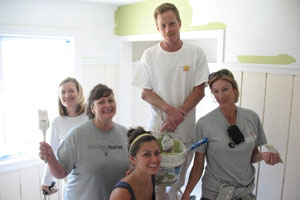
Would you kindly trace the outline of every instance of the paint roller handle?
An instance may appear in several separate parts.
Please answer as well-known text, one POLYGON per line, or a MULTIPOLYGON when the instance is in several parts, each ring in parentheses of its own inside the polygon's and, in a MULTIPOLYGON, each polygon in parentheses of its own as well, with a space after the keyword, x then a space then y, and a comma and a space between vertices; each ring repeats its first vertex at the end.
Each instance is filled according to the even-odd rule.
POLYGON ((191 151, 203 144, 207 142, 208 142, 208 137, 207 139, 206 137, 196 142, 191 146, 188 148, 188 151, 191 151))

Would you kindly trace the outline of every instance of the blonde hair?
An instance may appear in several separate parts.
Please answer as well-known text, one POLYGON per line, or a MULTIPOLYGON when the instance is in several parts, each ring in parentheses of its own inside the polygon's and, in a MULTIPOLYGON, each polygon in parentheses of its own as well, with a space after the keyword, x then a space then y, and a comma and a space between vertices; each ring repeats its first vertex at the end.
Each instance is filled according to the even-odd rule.
POLYGON ((220 79, 226 80, 227 81, 231 83, 233 88, 235 92, 235 103, 238 102, 239 96, 239 92, 238 85, 232 73, 232 72, 227 69, 221 69, 220 71, 214 72, 209 75, 209 78, 208 83, 211 90, 214 82, 220 79))
MULTIPOLYGON (((60 87, 64 84, 68 82, 72 82, 75 83, 76 88, 78 93, 78 104, 76 112, 79 115, 85 112, 86 105, 84 96, 82 87, 78 81, 75 78, 67 77, 59 84, 59 88, 60 87)), ((58 96, 58 104, 59 114, 62 116, 68 116, 68 113, 66 108, 62 103, 60 97, 60 93, 58 96)))

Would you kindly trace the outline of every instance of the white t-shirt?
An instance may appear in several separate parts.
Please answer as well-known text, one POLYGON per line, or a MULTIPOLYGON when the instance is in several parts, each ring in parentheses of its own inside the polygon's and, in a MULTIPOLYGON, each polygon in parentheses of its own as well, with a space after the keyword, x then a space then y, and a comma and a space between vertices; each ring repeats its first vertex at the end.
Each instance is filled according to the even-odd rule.
MULTIPOLYGON (((88 120, 88 118, 85 112, 75 117, 59 116, 53 119, 52 123, 51 124, 51 131, 50 144, 56 156, 56 153, 59 145, 60 145, 70 129, 88 120)), ((43 178, 42 181, 42 185, 47 185, 49 186, 53 180, 53 176, 52 176, 48 167, 48 165, 46 165, 43 178)))
MULTIPOLYGON (((209 72, 206 58, 202 48, 183 43, 183 46, 177 52, 169 52, 165 51, 157 44, 145 50, 143 55, 132 84, 140 88, 150 89, 162 98, 166 102, 174 107, 178 107, 182 105, 186 99, 191 93, 194 87, 199 85, 207 81, 209 72)), ((185 118, 184 122, 177 128, 174 134, 175 139, 178 139, 185 143, 189 143, 194 141, 195 123, 195 109, 192 109, 185 118)), ((162 111, 151 105, 151 117, 148 125, 148 129, 153 131, 158 138, 162 133, 159 132, 159 128, 163 122, 162 119, 162 111)))

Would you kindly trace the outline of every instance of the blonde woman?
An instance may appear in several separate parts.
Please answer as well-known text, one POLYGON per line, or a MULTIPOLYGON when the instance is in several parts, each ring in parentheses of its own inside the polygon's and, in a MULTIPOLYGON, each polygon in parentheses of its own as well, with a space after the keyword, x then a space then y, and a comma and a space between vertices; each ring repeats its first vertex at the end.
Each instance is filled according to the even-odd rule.
MULTIPOLYGON (((51 135, 50 144, 53 150, 56 154, 58 147, 62 142, 69 130, 73 127, 83 122, 89 120, 85 112, 86 105, 82 87, 78 81, 74 78, 68 77, 63 80, 59 85, 58 104, 59 110, 59 114, 51 123, 51 135)), ((49 188, 53 180, 53 176, 51 174, 49 170, 48 165, 46 165, 42 182, 42 191, 43 191, 49 194, 51 192, 49 188)))
POLYGON ((190 194, 200 179, 204 170, 204 159, 207 163, 202 180, 202 196, 201 200, 222 200, 226 199, 245 200, 255 200, 256 198, 253 192, 255 184, 255 168, 252 164, 263 160, 266 164, 273 165, 282 162, 279 154, 270 152, 259 152, 258 147, 267 143, 266 137, 259 117, 256 113, 249 109, 239 107, 235 105, 239 97, 239 92, 236 80, 231 72, 225 69, 209 74, 208 83, 211 91, 219 105, 220 106, 198 120, 196 128, 196 135, 200 138, 207 137, 209 143, 199 147, 196 151, 194 162, 182 200, 186 200, 190 199, 190 194))

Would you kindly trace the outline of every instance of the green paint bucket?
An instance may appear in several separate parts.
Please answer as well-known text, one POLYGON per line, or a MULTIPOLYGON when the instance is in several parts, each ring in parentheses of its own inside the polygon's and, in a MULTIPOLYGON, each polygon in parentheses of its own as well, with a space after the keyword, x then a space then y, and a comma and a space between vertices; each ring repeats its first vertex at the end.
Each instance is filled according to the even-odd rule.
POLYGON ((184 161, 185 161, 186 149, 185 145, 180 141, 174 139, 174 146, 173 150, 169 153, 163 152, 162 149, 161 140, 162 142, 163 137, 161 137, 157 139, 162 153, 161 155, 162 159, 159 171, 157 175, 156 176, 156 183, 157 185, 170 186, 175 183, 178 179, 181 171, 181 166, 184 161))

